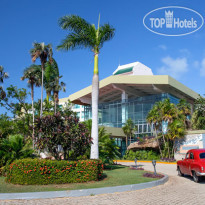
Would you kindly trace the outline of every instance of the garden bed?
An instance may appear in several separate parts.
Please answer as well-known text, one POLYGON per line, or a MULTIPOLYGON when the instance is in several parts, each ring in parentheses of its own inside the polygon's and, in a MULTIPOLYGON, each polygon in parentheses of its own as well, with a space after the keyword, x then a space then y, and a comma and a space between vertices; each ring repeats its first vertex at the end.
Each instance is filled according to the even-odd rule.
POLYGON ((5 177, 0 177, 0 193, 5 193, 26 192, 31 192, 50 191, 73 190, 80 189, 98 188, 103 187, 119 186, 121 185, 136 184, 148 182, 157 180, 157 178, 151 178, 143 177, 143 174, 146 172, 141 170, 135 171, 137 170, 132 170, 131 171, 129 167, 116 165, 109 168, 112 168, 110 169, 104 170, 102 179, 99 181, 94 181, 81 183, 61 184, 39 185, 18 185, 10 184, 5 182, 5 177))

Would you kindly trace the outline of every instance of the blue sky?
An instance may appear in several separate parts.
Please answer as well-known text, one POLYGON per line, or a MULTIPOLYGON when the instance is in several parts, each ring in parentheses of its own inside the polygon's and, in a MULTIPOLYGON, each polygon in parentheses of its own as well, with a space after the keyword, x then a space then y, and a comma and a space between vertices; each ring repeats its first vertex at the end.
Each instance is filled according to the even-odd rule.
MULTIPOLYGON (((58 63, 60 71, 67 88, 65 93, 61 92, 59 97, 66 97, 75 92, 91 84, 93 72, 93 53, 89 50, 80 50, 64 52, 60 51, 56 51, 56 47, 68 32, 63 30, 58 25, 58 19, 65 15, 76 14, 84 18, 91 23, 97 24, 99 12, 101 15, 101 24, 109 22, 116 30, 115 37, 109 42, 105 43, 100 53, 99 60, 99 69, 100 79, 110 76, 120 63, 121 65, 133 62, 139 61, 151 68, 154 74, 169 74, 190 88, 202 95, 205 94, 205 25, 198 31, 192 34, 186 36, 172 37, 158 35, 151 32, 146 29, 143 24, 143 17, 152 10, 160 7, 169 6, 178 6, 187 7, 195 10, 205 17, 205 2, 202 0, 165 0, 142 0, 111 0, 113 1, 105 0, 101 1, 91 0, 38 0, 34 1, 28 0, 0 0, 0 63, 10 75, 9 79, 4 82, 4 89, 11 84, 21 87, 27 87, 26 82, 20 80, 24 69, 32 64, 29 52, 34 41, 40 42, 51 43, 54 49, 54 57, 58 63)), ((40 98, 40 89, 35 89, 35 99, 40 98)))

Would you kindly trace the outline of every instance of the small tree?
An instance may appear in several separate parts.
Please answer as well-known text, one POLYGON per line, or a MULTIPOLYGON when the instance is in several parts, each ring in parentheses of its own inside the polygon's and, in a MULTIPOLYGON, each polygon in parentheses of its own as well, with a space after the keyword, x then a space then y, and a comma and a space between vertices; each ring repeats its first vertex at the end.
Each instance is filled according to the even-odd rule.
POLYGON ((63 154, 66 160, 70 158, 75 159, 79 156, 84 155, 91 142, 90 137, 86 134, 87 130, 84 124, 80 123, 76 117, 72 115, 68 116, 58 113, 53 115, 48 115, 41 118, 37 118, 35 124, 35 133, 40 133, 41 137, 37 134, 36 137, 36 142, 38 149, 42 151, 46 149, 53 155, 55 159, 60 160, 63 154), (62 147, 62 150, 59 148, 62 147))
POLYGON ((128 119, 125 124, 122 128, 124 133, 126 136, 126 147, 128 147, 128 137, 130 140, 130 145, 131 143, 131 139, 134 135, 134 132, 137 131, 137 128, 134 124, 132 120, 133 119, 128 119))

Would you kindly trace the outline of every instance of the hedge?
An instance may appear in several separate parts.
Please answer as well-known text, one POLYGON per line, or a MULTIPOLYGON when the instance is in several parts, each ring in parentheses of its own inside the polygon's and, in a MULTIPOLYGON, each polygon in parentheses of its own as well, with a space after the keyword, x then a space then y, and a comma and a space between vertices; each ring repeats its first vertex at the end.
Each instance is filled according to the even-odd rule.
POLYGON ((36 159, 24 159, 20 160, 17 160, 10 164, 7 171, 6 181, 10 183, 16 184, 27 185, 39 185, 54 184, 75 183, 80 182, 95 181, 100 179, 103 171, 103 163, 99 160, 90 160, 68 161, 58 161, 54 160, 36 159))

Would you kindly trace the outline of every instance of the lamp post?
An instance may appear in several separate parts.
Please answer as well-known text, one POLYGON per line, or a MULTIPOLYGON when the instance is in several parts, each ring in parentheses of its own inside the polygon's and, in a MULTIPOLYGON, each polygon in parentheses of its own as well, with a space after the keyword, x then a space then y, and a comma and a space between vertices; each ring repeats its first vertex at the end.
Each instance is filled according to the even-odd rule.
POLYGON ((152 162, 154 169, 154 175, 158 174, 156 172, 156 160, 152 160, 152 162))

